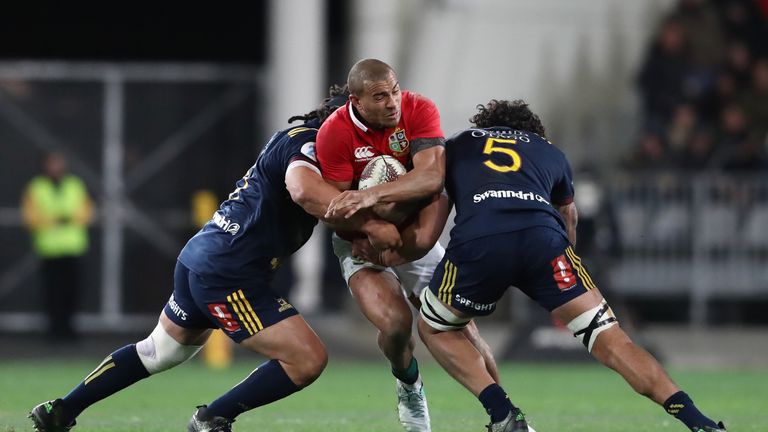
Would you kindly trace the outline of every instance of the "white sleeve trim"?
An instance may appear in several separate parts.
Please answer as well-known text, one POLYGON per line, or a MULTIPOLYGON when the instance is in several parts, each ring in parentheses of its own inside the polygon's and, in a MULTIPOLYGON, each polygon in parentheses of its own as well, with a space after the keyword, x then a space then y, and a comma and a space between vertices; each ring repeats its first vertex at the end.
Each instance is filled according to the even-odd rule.
POLYGON ((286 173, 292 169, 299 167, 306 167, 312 170, 318 174, 319 175, 321 175, 321 172, 318 167, 306 161, 300 160, 295 160, 289 164, 286 170, 286 173))

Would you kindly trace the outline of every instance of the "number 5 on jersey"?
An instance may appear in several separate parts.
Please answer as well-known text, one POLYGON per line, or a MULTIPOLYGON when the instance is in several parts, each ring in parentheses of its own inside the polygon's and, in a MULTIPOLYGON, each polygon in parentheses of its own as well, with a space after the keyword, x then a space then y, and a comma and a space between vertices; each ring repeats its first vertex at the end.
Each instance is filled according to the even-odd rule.
POLYGON ((496 145, 501 143, 510 144, 515 144, 518 142, 514 139, 488 138, 486 141, 483 152, 485 154, 491 155, 494 153, 501 153, 507 155, 511 158, 511 163, 507 165, 500 165, 490 160, 487 160, 483 163, 488 167, 496 171, 504 173, 512 171, 514 172, 519 170, 521 165, 521 159, 519 154, 515 151, 509 148, 496 145))

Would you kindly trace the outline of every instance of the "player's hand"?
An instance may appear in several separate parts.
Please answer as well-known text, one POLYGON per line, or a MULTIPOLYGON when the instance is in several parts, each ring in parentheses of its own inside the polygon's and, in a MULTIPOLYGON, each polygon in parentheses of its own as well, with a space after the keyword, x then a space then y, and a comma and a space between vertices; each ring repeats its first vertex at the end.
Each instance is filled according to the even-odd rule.
POLYGON ((375 250, 380 251, 391 249, 395 249, 402 246, 402 239, 396 226, 386 222, 377 220, 371 220, 366 223, 363 228, 364 233, 367 235, 367 241, 375 250))
POLYGON ((346 220, 362 209, 369 208, 378 203, 378 198, 374 193, 369 190, 348 190, 343 192, 331 200, 324 218, 330 218, 343 216, 346 220))

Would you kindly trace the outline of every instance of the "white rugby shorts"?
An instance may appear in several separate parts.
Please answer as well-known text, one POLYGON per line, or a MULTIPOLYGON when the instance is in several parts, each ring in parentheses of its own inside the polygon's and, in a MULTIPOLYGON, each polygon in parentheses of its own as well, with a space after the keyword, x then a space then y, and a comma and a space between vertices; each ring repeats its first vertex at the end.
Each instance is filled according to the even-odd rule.
POLYGON ((332 237, 333 250, 339 261, 343 277, 348 284, 351 276, 361 269, 369 268, 393 273, 399 280, 402 287, 407 295, 412 293, 418 297, 422 290, 428 286, 434 272, 445 253, 445 248, 438 242, 422 259, 394 267, 384 267, 352 256, 352 247, 350 242, 339 237, 334 233, 332 237))

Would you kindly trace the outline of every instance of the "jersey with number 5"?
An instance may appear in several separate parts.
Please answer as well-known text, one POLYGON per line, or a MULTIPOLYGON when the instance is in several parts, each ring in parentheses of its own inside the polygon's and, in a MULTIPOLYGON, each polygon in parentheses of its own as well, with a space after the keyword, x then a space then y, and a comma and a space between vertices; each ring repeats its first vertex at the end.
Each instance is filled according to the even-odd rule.
POLYGON ((301 247, 309 238, 317 221, 292 200, 285 184, 285 172, 296 166, 305 166, 321 174, 316 160, 314 147, 318 124, 314 121, 302 126, 290 128, 276 133, 263 149, 256 162, 236 184, 236 188, 213 215, 211 220, 188 242, 179 255, 179 261, 196 273, 214 281, 224 282, 262 277, 267 277, 282 258, 289 256, 301 247))
POLYGON ((474 239, 490 235, 520 230, 535 226, 548 226, 559 231, 567 237, 563 220, 553 205, 566 205, 573 201, 573 190, 571 168, 564 154, 547 140, 534 133, 503 127, 484 128, 474 128, 461 131, 446 141, 447 168, 446 173, 446 191, 456 207, 455 225, 451 232, 451 244, 456 245, 474 239))

